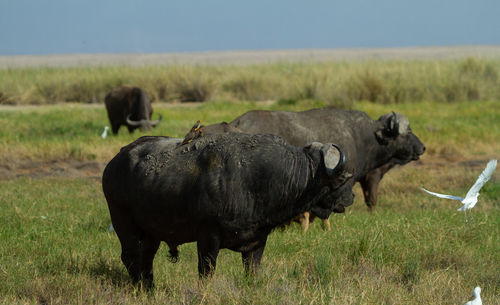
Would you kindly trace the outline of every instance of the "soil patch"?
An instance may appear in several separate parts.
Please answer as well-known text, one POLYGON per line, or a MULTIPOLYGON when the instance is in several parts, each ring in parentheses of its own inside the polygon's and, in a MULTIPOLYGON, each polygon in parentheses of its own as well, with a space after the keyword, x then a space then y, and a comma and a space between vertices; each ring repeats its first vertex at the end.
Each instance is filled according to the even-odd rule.
MULTIPOLYGON (((100 180, 107 162, 72 160, 46 160, 42 161, 22 160, 18 160, 14 162, 5 162, 0 164, 0 180, 14 179, 20 177, 40 178, 51 177, 73 178, 86 177, 100 180)), ((420 168, 431 169, 443 169, 453 167, 465 167, 477 169, 478 173, 484 168, 489 159, 468 160, 466 159, 452 161, 441 158, 434 158, 430 159, 426 158, 424 160, 420 160, 410 163, 405 166, 416 166, 420 168)))
POLYGON ((11 179, 19 177, 44 178, 47 177, 63 177, 67 178, 86 177, 97 179, 101 179, 102 173, 106 165, 104 162, 72 160, 58 160, 38 161, 24 160, 22 161, 4 163, 0 164, 0 179, 11 179))

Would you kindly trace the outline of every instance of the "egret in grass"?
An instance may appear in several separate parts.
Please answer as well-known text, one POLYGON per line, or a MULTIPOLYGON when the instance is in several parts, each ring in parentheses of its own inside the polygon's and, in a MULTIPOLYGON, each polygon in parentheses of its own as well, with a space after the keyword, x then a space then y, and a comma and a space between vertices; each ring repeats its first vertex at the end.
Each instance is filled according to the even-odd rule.
MULTIPOLYGON (((465 220, 467 224, 467 216, 466 211, 472 209, 476 204, 478 200, 479 192, 486 182, 489 180, 497 166, 497 160, 491 160, 487 163, 486 167, 480 175, 474 184, 469 190, 466 195, 465 198, 456 196, 443 194, 432 192, 423 188, 422 189, 426 192, 432 195, 442 198, 456 200, 460 201, 464 205, 457 210, 465 212, 465 220)), ((472 216, 471 218, 472 222, 473 220, 472 216)))
POLYGON ((104 130, 101 135, 101 138, 104 139, 106 138, 108 133, 109 128, 110 127, 106 126, 105 125, 104 130))
POLYGON ((474 297, 474 299, 466 303, 465 305, 482 305, 482 301, 480 295, 481 289, 478 285, 474 290, 472 294, 472 297, 474 297))

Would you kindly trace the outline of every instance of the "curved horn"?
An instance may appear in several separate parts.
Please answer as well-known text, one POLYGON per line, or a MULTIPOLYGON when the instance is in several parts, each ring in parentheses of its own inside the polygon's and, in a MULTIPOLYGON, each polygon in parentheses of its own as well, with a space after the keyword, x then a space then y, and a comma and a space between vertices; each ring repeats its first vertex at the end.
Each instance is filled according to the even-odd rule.
POLYGON ((326 169, 328 175, 332 175, 343 169, 346 163, 346 159, 344 151, 338 146, 336 144, 330 143, 331 144, 326 144, 322 146, 321 151, 320 149, 326 169), (336 149, 331 149, 334 147, 336 149))
POLYGON ((397 115, 393 110, 392 112, 391 127, 391 133, 393 136, 397 136, 399 133, 399 123, 400 125, 399 119, 397 115))
POLYGON ((345 165, 346 161, 346 156, 344 152, 339 146, 335 144, 331 144, 339 151, 340 156, 338 164, 336 168, 339 169, 343 169, 345 165))
POLYGON ((154 126, 155 126, 162 120, 162 116, 163 115, 159 114, 159 118, 157 120, 151 121, 151 125, 154 126))
POLYGON ((132 121, 130 118, 130 114, 129 114, 126 119, 127 124, 131 126, 141 126, 141 121, 132 121))

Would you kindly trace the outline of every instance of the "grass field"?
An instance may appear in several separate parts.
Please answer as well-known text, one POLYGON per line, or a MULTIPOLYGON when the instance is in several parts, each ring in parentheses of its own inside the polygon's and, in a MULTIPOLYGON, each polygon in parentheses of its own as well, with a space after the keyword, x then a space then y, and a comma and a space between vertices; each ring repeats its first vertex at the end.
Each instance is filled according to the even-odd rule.
POLYGON ((473 45, 469 46, 416 47, 384 48, 366 48, 302 49, 220 51, 187 52, 177 53, 146 53, 116 54, 65 54, 31 55, 0 56, 0 69, 9 68, 32 67, 54 67, 58 68, 69 67, 112 66, 129 66, 133 67, 148 66, 193 65, 227 66, 234 65, 242 66, 246 65, 265 64, 280 62, 302 62, 306 63, 336 61, 391 60, 446 60, 473 57, 487 59, 498 58, 500 54, 500 46, 473 45))
MULTIPOLYGON (((0 304, 312 304, 465 304, 475 286, 481 286, 484 304, 500 304, 500 187, 499 170, 485 187, 474 211, 475 225, 465 225, 463 215, 457 212, 457 203, 427 196, 418 188, 425 186, 432 190, 460 195, 465 193, 490 158, 498 158, 500 149, 500 109, 498 101, 447 103, 434 102, 405 103, 393 105, 359 102, 353 103, 353 108, 365 111, 374 118, 393 110, 406 114, 410 119, 412 129, 428 148, 421 160, 391 171, 382 182, 379 206, 374 213, 367 212, 358 186, 355 202, 345 213, 332 216, 332 231, 324 232, 316 222, 305 235, 297 225, 271 233, 264 255, 261 273, 254 278, 245 278, 239 254, 226 250, 221 251, 214 279, 203 283, 198 282, 196 249, 194 243, 180 246, 180 261, 176 264, 168 263, 166 246, 161 246, 155 260, 155 290, 151 293, 137 291, 131 284, 120 259, 120 246, 115 234, 107 231, 110 221, 100 182, 101 167, 126 144, 145 133, 128 134, 123 128, 118 136, 101 139, 99 135, 107 121, 104 107, 78 104, 61 104, 42 107, 11 107, 0 110, 0 175, 5 174, 0 181, 0 304), (63 160, 68 164, 96 163, 100 166, 70 174, 50 172, 54 162, 63 160), (49 168, 42 176, 28 171, 29 166, 49 168)), ((227 102, 210 102, 199 104, 154 104, 156 113, 163 113, 163 122, 148 134, 183 136, 198 118, 207 124, 231 119, 248 110, 257 108, 298 110, 327 105, 323 102, 307 100, 298 102, 283 101, 275 103, 227 102)))
POLYGON ((306 99, 322 100, 331 105, 350 107, 359 100, 367 100, 379 103, 397 104, 410 102, 431 101, 450 103, 469 101, 500 101, 500 54, 493 58, 463 58, 432 60, 415 59, 411 60, 392 59, 385 61, 375 60, 355 61, 299 62, 275 62, 270 64, 236 65, 223 66, 211 65, 125 66, 83 66, 59 68, 51 67, 20 67, 0 69, 0 104, 24 105, 33 104, 43 105, 63 102, 102 103, 106 94, 116 86, 131 85, 143 88, 153 100, 166 102, 221 101, 264 101, 271 100, 298 101, 306 99))
POLYGON ((257 61, 242 65, 229 62, 224 65, 202 62, 198 65, 169 64, 165 66, 125 65, 0 67, 0 254, 0 304, 465 304, 475 286, 481 286, 483 304, 500 304, 500 172, 499 168, 483 189, 474 213, 475 224, 466 225, 457 202, 431 197, 419 190, 422 186, 438 192, 464 195, 491 158, 500 158, 500 56, 478 58, 461 56, 437 59, 397 57, 326 61, 272 62, 257 61), (346 213, 331 216, 332 230, 326 233, 316 221, 305 234, 297 224, 269 235, 259 275, 245 278, 239 253, 221 250, 215 275, 210 281, 198 282, 196 245, 191 243, 180 246, 180 261, 175 264, 169 263, 167 247, 162 244, 154 262, 156 289, 149 293, 138 290, 132 285, 120 258, 120 246, 115 233, 107 231, 111 222, 99 179, 105 164, 125 145, 143 135, 167 135, 182 138, 197 119, 206 124, 231 120, 250 109, 300 110, 331 105, 366 111, 373 119, 393 110, 408 115, 413 131, 428 148, 419 161, 391 170, 381 183, 378 207, 371 214, 365 207, 359 186, 355 186, 356 200, 346 213), (158 127, 146 133, 136 131, 132 136, 122 127, 118 136, 99 137, 105 125, 109 125, 102 100, 112 87, 124 84, 142 86, 154 100, 154 118, 160 113, 164 118, 158 127), (195 96, 204 103, 177 103, 195 96))

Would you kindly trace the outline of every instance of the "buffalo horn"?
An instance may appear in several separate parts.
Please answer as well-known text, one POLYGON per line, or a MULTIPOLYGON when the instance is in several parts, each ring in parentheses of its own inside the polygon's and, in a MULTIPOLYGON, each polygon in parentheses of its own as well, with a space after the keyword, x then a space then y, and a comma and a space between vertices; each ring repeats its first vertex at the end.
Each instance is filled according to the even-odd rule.
POLYGON ((159 118, 157 120, 153 121, 151 121, 151 125, 154 126, 155 126, 162 120, 162 116, 163 115, 159 114, 159 118))
POLYGON ((394 111, 392 111, 391 128, 391 133, 394 135, 392 136, 397 136, 399 133, 399 119, 394 111))
POLYGON ((126 119, 127 124, 131 126, 141 126, 141 121, 134 121, 130 119, 130 115, 128 115, 126 119))
POLYGON ((341 148, 335 144, 325 144, 321 149, 325 166, 327 171, 327 175, 332 175, 341 170, 342 170, 345 164, 346 160, 345 154, 341 148))

